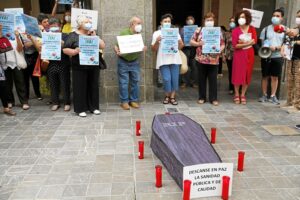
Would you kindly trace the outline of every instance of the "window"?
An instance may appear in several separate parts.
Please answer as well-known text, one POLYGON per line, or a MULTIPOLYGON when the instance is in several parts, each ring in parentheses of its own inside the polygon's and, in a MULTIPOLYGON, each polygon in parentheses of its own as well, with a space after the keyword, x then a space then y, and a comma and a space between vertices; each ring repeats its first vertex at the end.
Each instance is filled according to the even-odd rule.
MULTIPOLYGON (((51 14, 53 6, 54 6, 55 0, 39 0, 40 8, 40 12, 43 13, 47 14, 51 14)), ((76 1, 79 3, 79 7, 82 8, 87 9, 91 9, 91 0, 73 0, 76 1)), ((66 10, 70 10, 71 8, 71 6, 69 5, 59 5, 57 11, 58 14, 64 13, 66 10)))

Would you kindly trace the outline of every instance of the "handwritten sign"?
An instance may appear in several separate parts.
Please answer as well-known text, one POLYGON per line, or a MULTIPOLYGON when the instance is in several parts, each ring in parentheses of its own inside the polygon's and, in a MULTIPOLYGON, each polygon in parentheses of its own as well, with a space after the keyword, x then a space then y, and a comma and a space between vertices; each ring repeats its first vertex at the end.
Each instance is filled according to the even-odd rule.
POLYGON ((256 28, 260 28, 264 13, 264 12, 256 10, 249 9, 247 8, 243 8, 243 10, 247 10, 251 13, 252 17, 252 20, 251 25, 255 27, 256 28))
POLYGON ((58 3, 61 4, 73 4, 74 0, 59 0, 58 3))
POLYGON ((23 14, 21 14, 22 16, 23 21, 26 28, 26 33, 27 33, 34 36, 38 37, 42 37, 41 32, 39 28, 37 19, 33 17, 23 14))
POLYGON ((84 16, 91 20, 92 26, 92 28, 95 30, 97 30, 98 16, 98 11, 93 10, 81 9, 76 8, 72 8, 71 13, 71 25, 73 29, 77 28, 77 20, 79 16, 84 16))
POLYGON ((3 12, 5 12, 9 13, 14 14, 15 20, 14 18, 15 22, 15 30, 19 31, 21 33, 25 33, 25 27, 21 14, 23 14, 23 8, 7 8, 3 10, 5 11, 3 12))
POLYGON ((192 181, 191 188, 191 198, 211 197, 214 196, 221 196, 222 192, 222 177, 225 176, 229 176, 230 178, 230 182, 229 195, 231 195, 232 191, 233 164, 231 163, 215 163, 211 164, 208 164, 196 165, 184 167, 183 178, 183 180, 188 180, 192 181))
POLYGON ((117 36, 117 39, 121 54, 125 54, 139 52, 143 51, 144 45, 143 39, 141 34, 133 34, 135 35, 117 36))
POLYGON ((185 46, 191 46, 190 43, 190 41, 193 35, 198 27, 197 25, 192 25, 188 26, 184 26, 184 42, 185 46))
POLYGON ((14 15, 9 13, 1 12, 0 13, 0 24, 2 24, 2 33, 7 39, 11 40, 15 40, 14 27, 14 15))
POLYGON ((162 47, 162 54, 174 54, 178 53, 178 39, 179 29, 177 28, 163 28, 161 29, 162 37, 161 43, 162 47))
POLYGON ((221 31, 220 27, 203 27, 202 30, 202 39, 204 43, 202 51, 205 54, 218 54, 221 52, 220 49, 221 31))
POLYGON ((60 33, 47 33, 43 32, 42 35, 42 44, 41 59, 50 60, 61 60, 61 46, 62 34, 60 33))
POLYGON ((80 35, 79 38, 79 45, 80 51, 79 55, 80 61, 80 65, 99 65, 99 37, 97 36, 86 36, 80 35))

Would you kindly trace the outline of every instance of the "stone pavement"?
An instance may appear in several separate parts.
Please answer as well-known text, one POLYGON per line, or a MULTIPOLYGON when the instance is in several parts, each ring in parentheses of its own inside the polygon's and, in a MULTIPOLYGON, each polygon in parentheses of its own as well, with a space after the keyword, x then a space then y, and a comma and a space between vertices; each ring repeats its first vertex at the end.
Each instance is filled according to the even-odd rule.
MULTIPOLYGON (((140 110, 122 111, 117 104, 101 104, 102 115, 98 116, 89 115, 84 119, 78 117, 72 112, 67 113, 60 110, 52 113, 45 104, 46 100, 42 102, 31 100, 32 108, 26 112, 16 107, 17 117, 7 117, 0 113, 0 200, 24 199, 105 200, 180 200, 183 193, 164 169, 163 174, 163 188, 157 189, 154 185, 154 165, 161 163, 153 154, 149 147, 153 115, 165 113, 168 108, 174 108, 170 105, 165 106, 158 102, 143 104, 140 110), (145 160, 138 160, 137 143, 140 139, 145 141, 145 160), (142 136, 137 138, 134 133, 136 120, 142 120, 142 136)), ((198 106, 194 100, 180 100, 176 110, 185 114, 201 124, 209 135, 210 127, 218 127, 217 142, 214 146, 224 162, 233 162, 236 169, 237 155, 238 150, 244 150, 246 154, 245 170, 242 174, 234 171, 233 186, 233 196, 229 199, 242 200, 300 200, 300 136, 273 136, 261 127, 267 125, 284 125, 293 128, 295 124, 300 122, 300 113, 289 114, 284 110, 270 104, 261 104, 253 99, 245 106, 232 104, 229 97, 224 98, 220 106, 214 107, 209 104, 198 106)), ((207 200, 221 199, 217 198, 202 198, 207 200)), ((191 88, 189 93, 194 93, 191 88)))

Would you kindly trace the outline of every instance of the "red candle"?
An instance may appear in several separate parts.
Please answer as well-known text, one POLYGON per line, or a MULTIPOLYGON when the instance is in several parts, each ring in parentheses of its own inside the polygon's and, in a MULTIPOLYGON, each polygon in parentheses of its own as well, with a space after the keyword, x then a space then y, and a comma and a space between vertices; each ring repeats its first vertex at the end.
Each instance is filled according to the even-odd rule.
POLYGON ((171 113, 170 112, 166 112, 165 115, 170 115, 171 113))
POLYGON ((222 199, 224 200, 228 200, 229 194, 229 193, 230 177, 226 176, 223 176, 222 179, 222 199))
POLYGON ((141 129, 140 131, 141 127, 141 121, 136 121, 136 136, 140 136, 141 134, 141 129))
POLYGON ((216 143, 216 128, 211 128, 211 143, 214 144, 216 143))
POLYGON ((241 172, 244 170, 244 160, 245 152, 241 151, 239 151, 238 154, 238 165, 237 170, 241 172))
POLYGON ((160 165, 156 165, 155 169, 156 167, 156 187, 158 188, 162 187, 162 166, 160 165))
POLYGON ((138 158, 141 159, 145 158, 144 157, 144 141, 140 141, 138 142, 139 146, 139 154, 138 158))
POLYGON ((192 182, 189 180, 184 180, 184 184, 183 188, 184 186, 183 196, 183 200, 190 200, 190 196, 191 184, 192 182))

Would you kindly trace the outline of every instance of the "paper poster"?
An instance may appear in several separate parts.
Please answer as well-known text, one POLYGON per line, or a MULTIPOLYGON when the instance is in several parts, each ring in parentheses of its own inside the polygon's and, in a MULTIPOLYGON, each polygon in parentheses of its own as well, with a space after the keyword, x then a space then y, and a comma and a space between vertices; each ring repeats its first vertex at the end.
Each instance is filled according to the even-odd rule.
POLYGON ((80 51, 79 55, 80 61, 80 65, 99 65, 99 37, 97 36, 88 36, 80 35, 79 38, 79 47, 80 51))
POLYGON ((10 40, 15 40, 14 27, 14 15, 10 13, 1 12, 0 10, 0 24, 2 24, 2 32, 3 36, 9 39, 10 40))
POLYGON ((38 37, 42 37, 41 32, 39 28, 37 19, 33 17, 29 16, 25 14, 22 14, 22 18, 26 29, 26 33, 27 33, 34 36, 38 37))
POLYGON ((162 54, 174 54, 178 53, 178 39, 179 29, 177 28, 163 28, 161 29, 162 37, 161 43, 162 47, 162 54))
POLYGON ((58 0, 58 4, 73 4, 74 0, 58 0))
POLYGON ((121 54, 125 54, 139 52, 143 51, 144 45, 143 39, 141 34, 133 34, 135 35, 117 36, 117 39, 119 47, 121 54))
POLYGON ((190 195, 191 199, 194 198, 221 196, 222 192, 222 176, 226 176, 230 177, 229 192, 230 197, 232 193, 233 173, 233 163, 213 163, 211 164, 206 164, 196 165, 184 167, 183 180, 189 180, 192 182, 191 187, 191 191, 190 195))
POLYGON ((50 60, 61 60, 61 48, 62 34, 60 33, 50 33, 43 32, 42 35, 42 44, 41 59, 50 60))
POLYGON ((15 30, 17 30, 21 33, 25 33, 25 27, 21 14, 23 14, 23 8, 7 8, 3 10, 5 11, 3 12, 5 12, 9 13, 14 14, 15 20, 15 30))
POLYGON ((204 43, 202 50, 202 53, 207 54, 218 54, 221 52, 220 49, 221 31, 220 27, 203 27, 202 30, 202 40, 204 43))
POLYGON ((198 27, 197 25, 190 25, 188 26, 184 26, 184 34, 183 32, 184 38, 184 42, 185 46, 191 46, 190 43, 190 41, 193 35, 198 27))
POLYGON ((98 11, 93 10, 81 9, 76 8, 72 8, 71 15, 71 24, 72 28, 77 28, 77 21, 78 17, 82 15, 88 17, 86 18, 90 19, 94 30, 97 30, 98 16, 98 11))
POLYGON ((251 13, 252 17, 252 20, 251 25, 255 27, 256 28, 260 28, 264 13, 264 12, 256 10, 249 9, 245 8, 243 8, 243 10, 247 10, 251 13))

